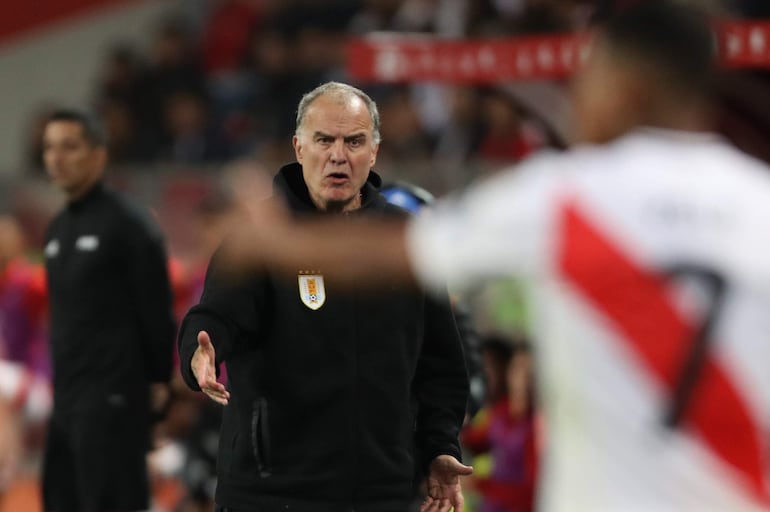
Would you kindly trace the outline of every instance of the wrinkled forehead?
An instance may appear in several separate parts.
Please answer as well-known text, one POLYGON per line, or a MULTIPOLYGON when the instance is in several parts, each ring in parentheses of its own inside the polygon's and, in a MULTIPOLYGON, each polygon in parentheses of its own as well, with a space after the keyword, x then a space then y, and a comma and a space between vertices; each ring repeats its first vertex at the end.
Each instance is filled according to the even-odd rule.
POLYGON ((319 125, 330 125, 343 126, 371 132, 373 127, 370 113, 365 102, 356 95, 340 93, 327 93, 316 98, 308 107, 303 124, 307 127, 315 128, 319 125))

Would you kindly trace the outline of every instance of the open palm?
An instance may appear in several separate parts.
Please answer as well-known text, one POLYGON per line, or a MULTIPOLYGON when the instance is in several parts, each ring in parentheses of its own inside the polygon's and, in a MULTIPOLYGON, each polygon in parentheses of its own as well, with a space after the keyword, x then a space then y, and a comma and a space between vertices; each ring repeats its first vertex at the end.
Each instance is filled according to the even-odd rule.
POLYGON ((448 512, 453 509, 457 512, 462 512, 464 502, 460 480, 460 476, 466 476, 473 473, 473 468, 462 464, 451 455, 440 455, 432 461, 427 481, 427 487, 428 495, 420 508, 420 512, 448 512))

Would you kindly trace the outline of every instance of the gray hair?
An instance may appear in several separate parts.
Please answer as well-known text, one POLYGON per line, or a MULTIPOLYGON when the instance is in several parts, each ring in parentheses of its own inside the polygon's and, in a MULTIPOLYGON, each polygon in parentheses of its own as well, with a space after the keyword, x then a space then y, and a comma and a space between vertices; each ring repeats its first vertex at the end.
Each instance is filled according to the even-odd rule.
POLYGON ((379 144, 381 140, 380 129, 380 117, 376 103, 365 93, 361 90, 345 83, 331 81, 323 84, 303 95, 299 103, 297 110, 295 135, 299 136, 300 129, 303 125, 308 108, 317 98, 323 95, 329 95, 342 100, 347 99, 353 96, 360 98, 365 104, 369 112, 371 118, 372 132, 372 144, 375 145, 379 144))

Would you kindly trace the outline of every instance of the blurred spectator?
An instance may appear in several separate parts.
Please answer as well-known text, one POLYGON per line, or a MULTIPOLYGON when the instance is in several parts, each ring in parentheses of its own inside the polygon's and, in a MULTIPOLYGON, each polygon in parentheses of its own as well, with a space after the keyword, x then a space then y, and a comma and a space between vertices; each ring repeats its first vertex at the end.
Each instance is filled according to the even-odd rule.
POLYGON ((9 361, 22 364, 27 370, 46 379, 50 379, 50 366, 46 327, 47 319, 47 296, 44 269, 39 265, 33 265, 25 259, 25 238, 18 221, 12 215, 0 215, 0 356, 9 361))
POLYGON ((449 120, 438 134, 434 155, 438 163, 453 162, 465 162, 473 154, 477 147, 482 133, 481 119, 479 115, 480 105, 479 93, 476 88, 455 86, 447 89, 450 114, 449 120))
MULTIPOLYGON (((48 418, 52 408, 52 394, 50 384, 47 378, 35 374, 23 365, 0 357, 0 401, 8 404, 17 421, 25 427, 19 440, 20 449, 24 449, 27 442, 36 440, 26 438, 31 434, 36 433, 48 418)), ((40 445, 30 446, 38 451, 40 445)))
POLYGON ((249 98, 253 95, 253 81, 244 69, 248 62, 253 36, 260 30, 259 21, 263 14, 262 2, 258 0, 217 0, 212 3, 212 10, 207 19, 201 37, 201 50, 204 69, 207 76, 208 92, 211 98, 211 123, 223 135, 223 142, 234 155, 241 155, 250 151, 254 141, 252 135, 253 125, 248 115, 249 98))
POLYGON ((111 161, 116 164, 128 164, 146 161, 156 157, 157 131, 146 126, 147 122, 154 119, 152 89, 146 86, 146 68, 142 56, 133 48, 125 44, 118 44, 109 50, 103 63, 94 101, 95 108, 107 131, 109 148, 111 161))
POLYGON ((97 101, 105 97, 122 99, 128 106, 130 111, 135 112, 140 109, 145 101, 142 96, 147 92, 143 90, 141 82, 145 64, 140 54, 133 48, 126 44, 118 43, 108 50, 105 61, 103 62, 100 76, 96 86, 97 101))
POLYGON ((148 137, 160 147, 168 147, 170 135, 164 129, 164 120, 165 110, 170 98, 180 91, 187 91, 200 97, 206 97, 206 85, 200 62, 200 58, 193 36, 179 19, 169 18, 162 21, 154 36, 148 61, 148 65, 141 79, 141 88, 143 92, 143 105, 139 110, 141 129, 146 131, 148 137))
POLYGON ((521 111, 511 96, 502 91, 491 89, 486 91, 482 99, 484 128, 478 148, 478 156, 489 161, 500 163, 518 162, 544 145, 544 136, 526 122, 521 111))
POLYGON ((571 14, 576 4, 571 0, 525 0, 524 10, 516 17, 509 20, 512 33, 541 33, 568 32, 573 29, 571 14))
POLYGON ((430 156, 432 151, 431 142, 423 129, 417 112, 411 100, 409 88, 397 88, 388 94, 379 102, 382 121, 382 143, 380 147, 379 155, 391 162, 401 162, 418 159, 426 159, 430 156))
POLYGON ((484 498, 479 512, 532 512, 534 505, 535 484, 537 459, 534 413, 532 358, 529 345, 523 341, 512 342, 494 338, 482 343, 482 347, 499 346, 502 342, 507 344, 507 348, 497 353, 502 364, 504 360, 504 394, 479 412, 473 422, 464 429, 461 439, 465 448, 476 454, 491 453, 491 467, 487 475, 479 465, 474 476, 469 478, 470 486, 484 498))
POLYGON ((146 133, 139 126, 139 122, 131 105, 127 100, 119 96, 103 96, 96 105, 96 110, 105 127, 108 137, 107 141, 112 163, 117 165, 130 164, 147 161, 156 156, 155 143, 142 135, 146 133))
POLYGON ((199 301, 202 293, 206 270, 212 255, 221 242, 234 219, 234 210, 236 206, 233 194, 227 184, 214 185, 212 188, 195 207, 193 221, 195 223, 197 236, 196 251, 187 265, 192 291, 191 301, 183 313, 199 301))
POLYGON ((224 160, 228 155, 227 148, 210 115, 209 104, 204 96, 193 90, 181 89, 170 93, 165 97, 162 107, 164 129, 167 135, 167 142, 161 150, 161 155, 166 159, 178 163, 197 164, 220 161, 224 160))
POLYGON ((214 7, 207 17, 201 38, 201 49, 204 71, 209 77, 227 74, 238 71, 242 64, 247 51, 251 35, 259 23, 261 0, 213 0, 214 7))
POLYGON ((401 4, 401 0, 363 0, 362 6, 350 21, 348 28, 349 31, 355 34, 366 34, 371 32, 393 30, 394 28, 393 22, 401 4))
MULTIPOLYGON (((454 37, 470 34, 508 34, 523 30, 538 30, 539 11, 574 25, 575 13, 588 10, 589 0, 368 0, 362 1, 346 0, 278 2, 274 0, 213 0, 205 2, 189 0, 177 15, 166 16, 158 25, 147 56, 124 43, 116 42, 106 56, 93 101, 110 133, 112 158, 117 164, 169 159, 187 163, 221 161, 234 157, 257 155, 272 160, 286 160, 292 156, 281 142, 293 132, 292 110, 302 93, 325 81, 345 79, 345 42, 350 32, 363 34, 378 30, 424 32, 454 37)), ((392 154, 395 159, 430 156, 436 143, 441 159, 457 141, 457 153, 478 156, 469 149, 476 147, 479 112, 470 112, 475 119, 449 116, 451 98, 442 93, 445 86, 412 85, 406 99, 400 89, 382 85, 383 111, 391 107, 393 133, 385 137, 383 162, 392 154)), ((30 156, 36 166, 40 148, 30 145, 30 156)), ((473 97, 473 87, 461 87, 467 98, 473 97)), ((510 141, 500 141, 494 153, 499 153, 510 141)), ((39 125, 29 138, 36 142, 39 125)))
MULTIPOLYGON (((200 512, 213 510, 216 479, 216 457, 222 413, 219 406, 189 389, 182 380, 178 369, 172 379, 170 402, 165 420, 156 429, 156 444, 160 447, 153 452, 150 464, 156 466, 156 489, 172 489, 180 486, 182 490, 175 503, 174 512, 200 512)), ((195 226, 195 250, 186 261, 172 260, 178 274, 184 278, 184 287, 175 288, 175 311, 180 321, 188 309, 199 301, 202 291, 206 270, 211 256, 220 243, 230 225, 235 204, 231 187, 240 185, 222 180, 223 184, 213 186, 195 206, 192 220, 195 226)), ((224 371, 220 378, 226 382, 226 375, 224 371)))
POLYGON ((485 406, 492 406, 498 403, 507 395, 506 377, 506 368, 512 356, 513 351, 512 342, 505 337, 493 335, 488 335, 483 337, 479 345, 481 357, 481 364, 485 382, 485 406))
POLYGON ((46 327, 47 321, 47 299, 43 267, 29 263, 25 257, 25 237, 17 220, 12 215, 0 215, 0 509, 4 506, 4 490, 11 485, 11 493, 18 490, 17 469, 21 469, 38 459, 42 448, 44 426, 51 409, 50 366, 46 327))

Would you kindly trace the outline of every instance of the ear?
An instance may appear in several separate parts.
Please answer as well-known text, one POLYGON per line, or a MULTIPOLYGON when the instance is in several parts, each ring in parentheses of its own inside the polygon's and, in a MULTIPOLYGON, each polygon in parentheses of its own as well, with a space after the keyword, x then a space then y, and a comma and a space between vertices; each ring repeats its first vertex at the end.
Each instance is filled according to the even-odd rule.
POLYGON ((97 164, 99 168, 102 172, 106 169, 107 165, 109 162, 109 156, 106 147, 99 147, 96 151, 97 164))
POLYGON ((370 160, 370 168, 373 168, 376 162, 378 152, 379 148, 379 142, 378 144, 374 146, 370 160))
POLYGON ((302 144, 298 136, 294 135, 292 139, 292 143, 295 153, 295 157, 298 163, 302 164, 302 144))

